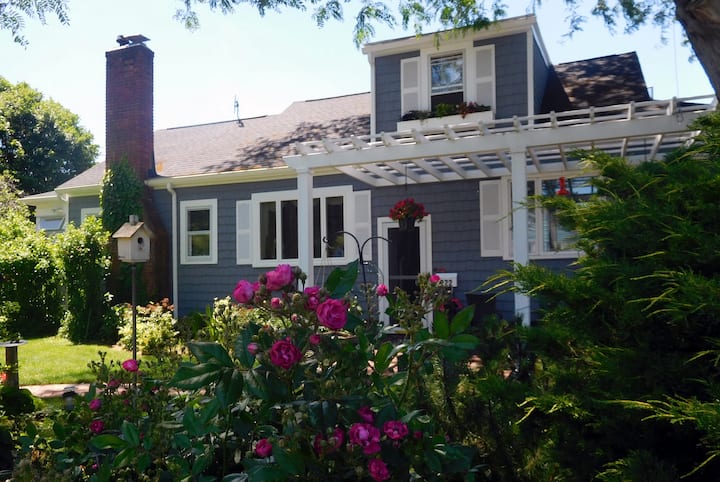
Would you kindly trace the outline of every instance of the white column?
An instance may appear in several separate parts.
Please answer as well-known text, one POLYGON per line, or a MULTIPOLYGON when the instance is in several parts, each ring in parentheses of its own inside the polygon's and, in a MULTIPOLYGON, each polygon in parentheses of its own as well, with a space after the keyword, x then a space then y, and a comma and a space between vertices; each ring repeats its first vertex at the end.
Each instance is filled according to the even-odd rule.
MULTIPOLYGON (((513 204, 512 209, 513 231, 513 257, 516 264, 527 265, 529 261, 528 242, 528 215, 526 206, 527 196, 526 148, 512 148, 511 155, 511 165, 512 175, 511 180, 513 204)), ((521 317, 523 325, 528 326, 530 322, 530 298, 526 295, 515 292, 514 297, 515 313, 521 317)))
POLYGON ((297 175, 298 197, 298 258, 299 266, 307 275, 306 287, 314 285, 313 274, 313 224, 312 220, 313 208, 313 178, 312 171, 306 167, 296 168, 297 175))

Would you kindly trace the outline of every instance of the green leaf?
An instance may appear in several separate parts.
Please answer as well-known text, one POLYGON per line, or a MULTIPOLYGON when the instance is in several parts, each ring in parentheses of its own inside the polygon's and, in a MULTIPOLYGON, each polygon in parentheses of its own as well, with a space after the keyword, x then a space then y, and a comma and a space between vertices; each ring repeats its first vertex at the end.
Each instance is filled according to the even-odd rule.
POLYGON ((441 339, 448 339, 450 335, 451 330, 446 313, 439 311, 435 311, 433 318, 433 327, 435 336, 441 339))
POLYGON ((120 450, 128 446, 128 444, 126 441, 115 435, 107 434, 103 434, 95 437, 90 440, 90 444, 97 449, 102 450, 112 449, 115 450, 120 450))
POLYGON ((195 341, 188 344, 189 349, 192 353, 200 362, 205 363, 215 360, 219 364, 223 366, 232 368, 234 365, 230 356, 223 346, 214 342, 199 342, 195 341))
POLYGON ((475 307, 471 305, 471 306, 466 307, 454 316, 451 323, 450 330, 451 334, 456 335, 461 333, 465 331, 470 325, 472 321, 475 307))
POLYGON ((375 372, 380 374, 384 373, 387 369, 392 359, 392 354, 394 346, 391 342, 384 342, 378 349, 375 356, 374 361, 374 368, 375 372))
POLYGON ((458 348, 466 350, 471 350, 476 348, 479 343, 478 337, 468 334, 458 334, 460 335, 453 336, 450 341, 458 348))
POLYGON ((256 329, 252 329, 255 325, 250 325, 242 330, 240 334, 237 338, 234 347, 234 352, 236 359, 240 362, 241 366, 249 369, 253 367, 256 357, 249 352, 247 348, 249 344, 253 342, 253 337, 256 333, 256 329))
POLYGON ((140 443, 139 433, 137 427, 126 420, 121 424, 121 431, 124 438, 130 446, 135 447, 139 447, 140 443))
POLYGON ((247 482, 248 480, 248 474, 244 473, 237 473, 233 474, 228 474, 223 477, 222 482, 247 482))
POLYGON ((330 293, 330 297, 333 298, 339 299, 349 292, 355 284, 358 274, 358 260, 355 260, 347 265, 345 268, 338 267, 333 270, 328 277, 325 284, 325 289, 330 293))
POLYGON ((282 471, 289 476, 299 476, 305 472, 305 466, 302 454, 294 452, 288 451, 281 447, 275 446, 273 448, 273 456, 276 462, 282 471))
POLYGON ((118 453, 113 462, 113 466, 116 468, 120 468, 132 465, 137 453, 136 449, 132 447, 126 447, 118 453))
POLYGON ((242 373, 235 369, 225 369, 225 372, 217 385, 215 390, 216 398, 224 409, 228 409, 233 404, 238 401, 243 392, 243 388, 244 386, 242 373))
POLYGON ((206 387, 218 380, 222 373, 222 367, 216 364, 210 363, 201 363, 194 365, 184 365, 178 368, 172 380, 170 380, 169 385, 175 387, 188 390, 193 390, 206 387))

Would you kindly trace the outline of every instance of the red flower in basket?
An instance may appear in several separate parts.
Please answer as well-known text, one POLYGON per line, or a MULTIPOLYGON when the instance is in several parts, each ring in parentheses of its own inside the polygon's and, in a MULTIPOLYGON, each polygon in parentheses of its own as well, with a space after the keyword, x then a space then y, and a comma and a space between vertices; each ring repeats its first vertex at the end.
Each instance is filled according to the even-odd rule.
POLYGON ((429 214, 426 212, 423 204, 415 202, 413 198, 406 198, 396 203, 390 210, 389 216, 393 220, 398 221, 402 219, 410 218, 419 221, 429 214))

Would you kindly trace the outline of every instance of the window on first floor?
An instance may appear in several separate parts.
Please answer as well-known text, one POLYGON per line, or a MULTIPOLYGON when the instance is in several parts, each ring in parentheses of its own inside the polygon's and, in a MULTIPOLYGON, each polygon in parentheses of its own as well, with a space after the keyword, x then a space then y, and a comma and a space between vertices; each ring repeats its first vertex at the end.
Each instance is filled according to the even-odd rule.
POLYGON ((36 225, 38 230, 43 230, 49 233, 53 233, 62 231, 64 227, 65 221, 64 217, 60 216, 59 217, 51 216, 38 216, 36 219, 36 225))
POLYGON ((180 201, 180 237, 181 263, 186 264, 217 264, 217 200, 212 198, 207 200, 180 201))
MULTIPOLYGON (((510 179, 485 181, 480 183, 481 235, 481 256, 501 256, 512 259, 512 208, 511 183, 510 179)), ((562 226, 553 210, 539 206, 528 208, 528 252, 531 258, 578 256, 575 247, 576 234, 562 226)), ((579 202, 586 200, 596 191, 590 183, 591 177, 587 176, 569 178, 559 177, 530 179, 527 183, 527 196, 544 196, 567 195, 579 202)))
POLYGON ((100 218, 102 211, 101 207, 93 207, 91 208, 82 208, 80 212, 80 222, 82 223, 87 217, 94 216, 98 218, 100 218))
MULTIPOLYGON (((282 192, 254 194, 251 201, 239 201, 237 205, 238 253, 238 264, 250 263, 259 266, 271 266, 281 262, 297 262, 299 243, 298 237, 299 227, 297 191, 284 191, 282 192), (248 250, 248 244, 253 246, 248 250), (249 216, 253 219, 250 223, 249 216)), ((369 191, 353 192, 351 187, 314 189, 313 206, 313 236, 312 245, 315 262, 342 263, 357 255, 357 250, 348 251, 345 245, 346 237, 343 232, 350 232, 362 239, 369 237, 369 191)))

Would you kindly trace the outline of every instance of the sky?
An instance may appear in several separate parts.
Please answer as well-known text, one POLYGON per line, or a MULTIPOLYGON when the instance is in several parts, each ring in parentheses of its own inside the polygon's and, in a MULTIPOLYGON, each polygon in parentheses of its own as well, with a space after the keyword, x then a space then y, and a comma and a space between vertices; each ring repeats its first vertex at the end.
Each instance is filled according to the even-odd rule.
MULTIPOLYGON (((115 40, 118 35, 143 34, 151 40, 146 44, 155 52, 154 125, 158 129, 231 120, 235 118, 234 103, 237 98, 241 118, 280 113, 293 102, 370 91, 370 68, 366 56, 354 45, 352 37, 353 19, 350 9, 344 22, 331 21, 321 28, 315 25, 308 12, 287 11, 269 12, 263 17, 246 5, 227 15, 200 8, 200 29, 191 32, 173 17, 180 0, 69 0, 70 26, 64 26, 50 17, 46 26, 35 20, 28 20, 24 32, 29 44, 26 48, 13 43, 9 32, 0 30, 0 75, 13 83, 24 82, 78 115, 82 126, 90 131, 101 148, 100 160, 104 160, 105 126, 105 52, 118 47, 115 40)), ((553 64, 633 51, 638 53, 646 82, 654 99, 712 94, 712 90, 699 61, 689 61, 692 52, 683 45, 680 25, 666 32, 667 44, 662 43, 660 30, 646 26, 633 34, 611 33, 599 20, 589 19, 582 31, 567 39, 568 26, 562 0, 544 0, 536 11, 541 35, 553 64)), ((399 27, 393 28, 378 28, 373 42, 413 35, 399 27)), ((509 16, 525 15, 532 0, 510 0, 509 16)))

